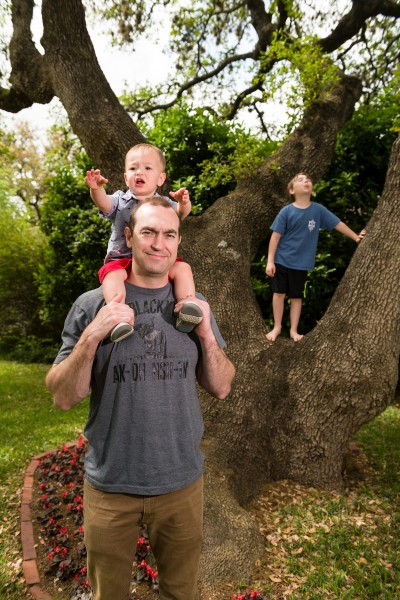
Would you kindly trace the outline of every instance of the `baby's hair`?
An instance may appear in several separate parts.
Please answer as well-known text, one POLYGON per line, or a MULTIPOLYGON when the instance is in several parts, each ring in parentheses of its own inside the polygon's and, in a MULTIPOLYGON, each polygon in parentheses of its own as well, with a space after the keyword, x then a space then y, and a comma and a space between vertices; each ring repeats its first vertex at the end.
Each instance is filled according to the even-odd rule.
POLYGON ((151 144, 145 143, 140 143, 130 148, 126 155, 126 157, 133 151, 137 150, 141 150, 150 152, 151 151, 155 152, 158 156, 160 160, 163 170, 164 171, 165 171, 166 165, 166 160, 164 155, 161 150, 157 147, 151 144))
POLYGON ((133 209, 130 216, 129 223, 129 227, 130 228, 132 235, 136 224, 136 215, 139 209, 146 204, 153 206, 160 206, 164 208, 169 208, 174 211, 177 216, 179 221, 178 230, 178 235, 181 236, 181 225, 182 219, 179 213, 176 212, 172 206, 166 199, 161 196, 153 196, 142 201, 137 204, 133 209))
POLYGON ((294 194, 291 194, 291 190, 293 190, 294 184, 294 183, 299 176, 302 175, 303 175, 308 178, 311 182, 311 183, 313 187, 313 181, 312 179, 307 173, 303 172, 299 172, 291 179, 287 187, 287 190, 290 198, 294 199, 294 194))

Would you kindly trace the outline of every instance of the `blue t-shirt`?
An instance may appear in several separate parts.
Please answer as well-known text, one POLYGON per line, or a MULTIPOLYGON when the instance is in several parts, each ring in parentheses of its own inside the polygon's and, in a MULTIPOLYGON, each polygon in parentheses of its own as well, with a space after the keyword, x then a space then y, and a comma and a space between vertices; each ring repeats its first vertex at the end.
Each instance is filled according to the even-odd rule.
POLYGON ((304 209, 296 207, 292 204, 285 206, 278 214, 271 226, 272 230, 282 235, 279 241, 275 255, 274 262, 293 269, 311 271, 314 267, 317 244, 320 229, 331 230, 340 222, 340 219, 323 206, 315 202, 311 202, 310 206, 304 209))

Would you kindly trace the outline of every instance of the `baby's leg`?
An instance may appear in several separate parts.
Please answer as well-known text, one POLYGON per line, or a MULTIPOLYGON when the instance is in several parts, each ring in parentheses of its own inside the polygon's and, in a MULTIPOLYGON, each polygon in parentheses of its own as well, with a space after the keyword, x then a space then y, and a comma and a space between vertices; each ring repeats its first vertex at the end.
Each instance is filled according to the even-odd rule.
POLYGON ((282 321, 284 309, 284 302, 286 294, 284 293, 274 293, 272 302, 273 308, 274 323, 274 327, 265 337, 270 341, 275 341, 278 336, 280 335, 282 326, 282 321))
MULTIPOLYGON (((127 277, 127 272, 125 268, 120 268, 108 272, 104 277, 102 284, 104 298, 107 304, 113 300, 118 293, 123 295, 121 302, 125 302, 126 296, 126 291, 124 283, 127 277)), ((113 328, 110 335, 112 342, 119 342, 133 333, 134 329, 129 323, 121 322, 113 328)))
POLYGON ((104 278, 102 283, 103 293, 105 300, 107 304, 112 301, 117 294, 122 293, 123 297, 122 301, 124 304, 126 295, 126 291, 124 283, 127 277, 127 273, 125 269, 121 268, 121 269, 114 270, 107 273, 104 278))
POLYGON ((192 271, 190 265, 184 262, 175 262, 169 270, 169 278, 173 281, 175 294, 178 300, 195 296, 195 286, 192 271))
POLYGON ((184 262, 175 262, 169 271, 169 278, 173 281, 175 294, 178 300, 188 299, 180 309, 176 323, 176 327, 180 332, 188 333, 194 329, 202 320, 203 316, 201 308, 194 302, 189 299, 195 297, 195 286, 192 271, 190 265, 184 262))
POLYGON ((302 305, 302 298, 291 298, 290 303, 290 337, 296 342, 300 341, 304 336, 298 333, 297 331, 301 313, 302 305))

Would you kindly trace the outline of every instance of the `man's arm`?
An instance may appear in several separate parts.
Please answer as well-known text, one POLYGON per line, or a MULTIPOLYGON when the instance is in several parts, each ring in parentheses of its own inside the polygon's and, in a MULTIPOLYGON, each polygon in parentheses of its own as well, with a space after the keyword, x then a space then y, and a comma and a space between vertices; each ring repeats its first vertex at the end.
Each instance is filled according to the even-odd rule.
MULTIPOLYGON (((202 322, 196 326, 195 331, 199 339, 202 351, 202 355, 199 359, 196 370, 196 377, 199 385, 211 395, 219 399, 223 399, 230 393, 231 385, 235 375, 235 367, 225 354, 218 344, 211 326, 211 319, 210 308, 207 302, 196 298, 191 298, 190 301, 196 303, 202 309, 203 315, 202 322)), ((176 304, 175 310, 178 312, 186 300, 182 300, 176 304)))
POLYGON ((357 243, 359 243, 364 237, 366 233, 366 230, 364 229, 359 233, 361 234, 357 234, 349 228, 346 224, 341 221, 334 227, 334 229, 348 237, 357 243))
POLYGON ((277 232, 274 231, 271 236, 269 245, 268 256, 268 260, 266 268, 266 273, 269 277, 273 277, 275 275, 276 269, 274 261, 276 251, 281 235, 277 232))
POLYGON ((46 386, 53 396, 54 404, 62 410, 69 410, 86 397, 90 390, 92 366, 98 345, 110 332, 113 327, 123 321, 133 325, 134 317, 132 308, 121 302, 123 294, 119 294, 112 302, 101 308, 95 318, 86 328, 69 356, 59 363, 52 366, 46 377, 46 386))
POLYGON ((107 194, 103 186, 108 183, 108 179, 106 179, 101 175, 100 170, 96 169, 97 170, 91 169, 91 171, 87 171, 85 179, 86 184, 90 187, 90 195, 92 199, 101 212, 107 214, 111 211, 112 207, 112 202, 111 198, 107 194))
POLYGON ((186 188, 182 188, 175 192, 170 192, 170 194, 178 204, 176 208, 176 212, 180 215, 181 219, 183 219, 190 214, 191 210, 191 203, 189 193, 186 188))

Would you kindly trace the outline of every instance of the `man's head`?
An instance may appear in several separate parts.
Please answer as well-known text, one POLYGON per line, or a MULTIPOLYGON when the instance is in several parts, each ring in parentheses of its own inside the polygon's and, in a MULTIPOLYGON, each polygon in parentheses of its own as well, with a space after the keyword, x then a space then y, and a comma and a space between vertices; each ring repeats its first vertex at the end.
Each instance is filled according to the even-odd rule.
POLYGON ((161 279, 167 278, 168 272, 175 261, 179 244, 181 239, 180 232, 180 217, 168 202, 160 197, 153 197, 140 202, 131 213, 129 225, 125 230, 127 245, 132 248, 133 266, 132 264, 133 273, 142 277, 161 279))
POLYGON ((124 175, 126 183, 131 191, 139 198, 145 198, 153 196, 156 191, 158 186, 161 186, 164 182, 166 177, 165 170, 165 158, 161 151, 156 147, 150 144, 139 144, 132 147, 128 152, 125 159, 125 171, 124 175))
POLYGON ((290 196, 291 196, 293 201, 296 199, 296 193, 304 195, 308 194, 311 196, 313 189, 313 183, 311 178, 307 173, 301 172, 296 174, 289 183, 287 188, 290 196))

